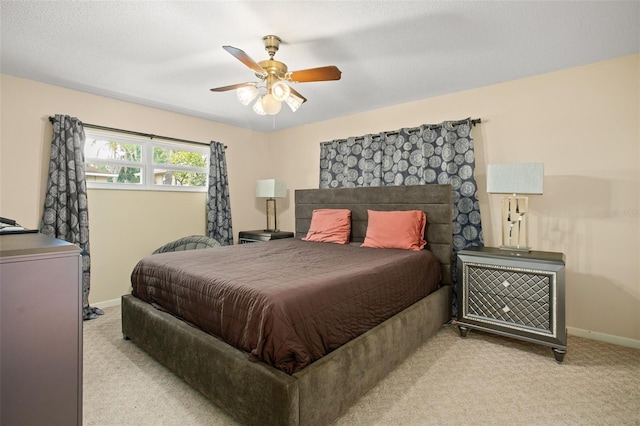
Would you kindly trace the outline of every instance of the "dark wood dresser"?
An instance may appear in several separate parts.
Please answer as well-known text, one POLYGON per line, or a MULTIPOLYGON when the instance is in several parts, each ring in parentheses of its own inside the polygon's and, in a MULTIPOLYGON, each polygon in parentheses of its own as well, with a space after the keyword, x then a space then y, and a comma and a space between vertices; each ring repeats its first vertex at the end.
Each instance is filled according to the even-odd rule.
POLYGON ((81 260, 80 249, 73 244, 37 233, 0 234, 0 346, 2 355, 0 365, 0 425, 82 425, 82 317, 81 260))

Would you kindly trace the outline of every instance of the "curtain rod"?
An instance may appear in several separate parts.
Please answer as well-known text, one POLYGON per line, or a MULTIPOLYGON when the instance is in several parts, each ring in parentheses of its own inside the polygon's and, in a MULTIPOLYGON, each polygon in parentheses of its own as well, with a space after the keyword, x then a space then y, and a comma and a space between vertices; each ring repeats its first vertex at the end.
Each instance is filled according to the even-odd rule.
MULTIPOLYGON (((169 141, 186 143, 199 145, 210 146, 210 144, 202 142, 188 140, 170 137, 162 136, 146 133, 115 128, 91 124, 82 122, 83 126, 89 128, 100 130, 109 131, 126 134, 138 136, 147 137, 151 139, 160 139, 169 141)), ((55 117, 49 115, 49 121, 53 124, 55 117)), ((227 147, 225 144, 224 146, 225 150, 227 147)))
MULTIPOLYGON (((472 128, 474 125, 481 123, 481 118, 476 118, 478 119, 471 119, 472 128)), ((451 122, 450 124, 455 125, 461 124, 467 121, 466 119, 464 120, 460 120, 451 122)), ((399 131, 391 131, 389 132, 381 132, 386 134, 387 135, 392 135, 399 134, 399 131)), ((406 129, 408 131, 413 131, 417 130, 422 126, 417 126, 419 127, 415 127, 406 129)), ((427 128, 432 127, 439 127, 440 125, 438 124, 436 125, 428 125, 426 126, 427 128)))
MULTIPOLYGON (((399 134, 399 131, 388 131, 384 132, 380 132, 377 134, 394 135, 399 134)), ((481 117, 476 119, 471 119, 472 126, 481 123, 481 117)), ((465 118, 464 120, 460 120, 451 122, 452 125, 461 124, 467 121, 465 118)), ((409 128, 402 130, 413 131, 418 130, 421 126, 409 128)), ((365 136, 359 136, 354 138, 355 141, 359 140, 364 139, 365 136)), ((428 125, 425 127, 440 127, 439 123, 434 125, 428 125)), ((326 142, 322 142, 320 145, 333 143, 333 141, 328 141, 326 142)), ((375 134, 371 136, 376 136, 375 134)))

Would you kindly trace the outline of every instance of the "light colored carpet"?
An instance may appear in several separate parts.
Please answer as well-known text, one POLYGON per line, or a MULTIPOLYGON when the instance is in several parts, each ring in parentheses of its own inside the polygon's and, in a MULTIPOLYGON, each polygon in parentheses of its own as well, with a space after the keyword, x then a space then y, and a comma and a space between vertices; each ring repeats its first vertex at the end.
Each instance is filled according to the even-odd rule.
MULTIPOLYGON (((640 425, 640 351, 571 336, 568 342, 568 351, 563 364, 556 364, 550 349, 546 347, 474 331, 465 340, 460 337, 455 327, 449 326, 444 328, 374 388, 337 421, 337 425, 529 425, 640 425)), ((119 307, 105 308, 105 315, 98 319, 84 322, 84 425, 237 425, 234 420, 143 352, 133 343, 122 338, 119 307)))

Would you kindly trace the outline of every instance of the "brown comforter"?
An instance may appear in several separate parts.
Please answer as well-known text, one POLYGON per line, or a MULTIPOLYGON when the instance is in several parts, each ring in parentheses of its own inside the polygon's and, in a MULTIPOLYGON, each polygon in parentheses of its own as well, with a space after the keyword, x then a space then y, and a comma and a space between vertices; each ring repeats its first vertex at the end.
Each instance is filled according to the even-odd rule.
POLYGON ((406 308, 438 288, 441 274, 439 261, 428 251, 361 248, 355 245, 308 242, 297 239, 286 239, 267 242, 152 255, 140 260, 132 274, 133 295, 157 306, 195 325, 235 347, 289 374, 290 375, 406 308))

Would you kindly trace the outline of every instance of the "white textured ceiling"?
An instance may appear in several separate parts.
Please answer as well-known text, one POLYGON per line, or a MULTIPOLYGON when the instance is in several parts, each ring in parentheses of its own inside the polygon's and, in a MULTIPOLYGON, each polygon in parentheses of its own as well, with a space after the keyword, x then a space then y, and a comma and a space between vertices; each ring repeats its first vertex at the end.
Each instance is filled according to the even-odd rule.
POLYGON ((639 52, 640 48, 640 1, 418 1, 251 1, 1 1, 0 72, 7 74, 174 111, 260 131, 277 130, 392 105, 516 79, 639 52), (266 34, 276 34, 284 41, 275 57, 293 70, 336 64, 343 73, 340 81, 295 84, 295 89, 309 100, 295 114, 285 107, 276 117, 260 116, 238 102, 234 91, 213 94, 209 88, 255 80, 253 72, 221 48, 224 44, 240 48, 257 62, 268 58, 261 39, 266 34))

